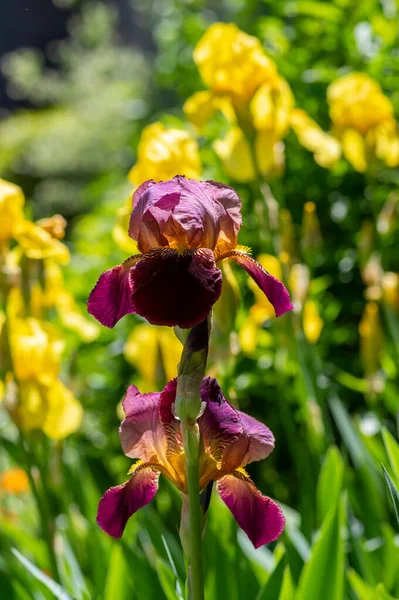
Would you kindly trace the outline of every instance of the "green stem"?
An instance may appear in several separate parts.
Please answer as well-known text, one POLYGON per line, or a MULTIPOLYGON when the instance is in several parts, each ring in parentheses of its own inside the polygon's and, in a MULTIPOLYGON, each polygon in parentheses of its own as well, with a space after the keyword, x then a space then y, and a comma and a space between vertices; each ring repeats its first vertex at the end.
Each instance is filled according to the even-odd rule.
POLYGON ((180 531, 183 548, 187 562, 187 582, 186 587, 188 600, 204 600, 204 589, 202 555, 202 545, 203 515, 200 503, 200 471, 199 467, 200 457, 200 435, 197 420, 200 416, 202 407, 200 387, 205 373, 211 324, 210 314, 204 321, 193 328, 190 332, 185 343, 180 363, 175 404, 175 412, 181 423, 181 429, 186 459, 187 487, 187 495, 183 494, 182 518, 180 531))
MULTIPOLYGON (((40 518, 42 536, 46 542, 49 563, 52 576, 54 580, 60 583, 60 576, 55 552, 53 534, 52 534, 49 508, 49 504, 44 492, 43 481, 41 482, 42 494, 40 493, 33 476, 32 471, 35 466, 32 460, 32 453, 31 448, 21 434, 21 445, 24 452, 27 468, 27 472, 31 489, 35 499, 40 518)), ((42 480, 42 473, 39 468, 41 475, 42 480)))
POLYGON ((200 502, 199 473, 199 445, 200 443, 198 425, 185 422, 182 425, 183 440, 186 454, 187 466, 188 501, 189 519, 189 529, 190 533, 189 540, 188 575, 188 600, 204 600, 204 594, 203 571, 202 548, 202 535, 203 517, 200 502))

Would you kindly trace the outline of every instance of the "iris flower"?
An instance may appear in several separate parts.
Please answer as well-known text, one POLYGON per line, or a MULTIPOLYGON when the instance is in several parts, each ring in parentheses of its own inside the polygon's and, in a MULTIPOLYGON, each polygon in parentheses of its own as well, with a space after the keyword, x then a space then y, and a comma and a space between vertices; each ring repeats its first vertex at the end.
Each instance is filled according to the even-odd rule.
MULTIPOLYGON (((279 506, 271 499, 261 494, 244 469, 247 464, 267 457, 274 449, 274 436, 267 427, 253 418, 233 408, 224 397, 217 380, 208 377, 202 381, 201 396, 206 408, 198 421, 201 440, 200 445, 200 489, 204 490, 211 482, 216 482, 216 488, 221 498, 230 510, 239 525, 247 534, 255 548, 277 539, 283 531, 285 519, 279 506)), ((141 394, 135 386, 130 386, 124 399, 123 406, 126 416, 120 427, 120 437, 123 450, 128 457, 141 459, 130 468, 130 478, 126 483, 109 489, 100 500, 97 521, 104 531, 116 538, 121 537, 128 519, 139 509, 149 503, 156 494, 160 472, 166 476, 183 494, 187 494, 186 458, 184 453, 180 423, 173 415, 173 404, 175 400, 177 379, 169 382, 162 393, 141 394)))
POLYGON ((104 325, 112 328, 120 318, 127 314, 136 313, 145 318, 152 324, 190 328, 204 320, 219 297, 222 289, 222 273, 218 266, 223 260, 232 259, 246 270, 271 302, 278 316, 292 308, 288 292, 282 283, 270 275, 248 253, 248 249, 238 245, 237 237, 242 223, 240 198, 232 187, 211 181, 197 181, 176 175, 172 180, 158 183, 152 180, 147 181, 140 186, 133 195, 133 209, 130 220, 129 236, 136 241, 141 254, 130 257, 122 264, 103 273, 91 293, 88 302, 88 311, 104 325))

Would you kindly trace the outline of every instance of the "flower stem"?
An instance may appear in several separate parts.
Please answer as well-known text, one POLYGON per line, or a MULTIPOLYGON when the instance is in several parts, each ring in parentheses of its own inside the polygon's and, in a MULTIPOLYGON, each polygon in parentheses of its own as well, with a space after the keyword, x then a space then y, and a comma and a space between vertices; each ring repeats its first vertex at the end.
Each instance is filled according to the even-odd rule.
POLYGON ((187 495, 183 493, 183 501, 182 516, 180 532, 187 563, 187 600, 204 600, 204 589, 202 555, 203 512, 200 503, 200 473, 199 469, 200 437, 197 421, 201 413, 202 408, 201 393, 200 387, 205 373, 210 332, 210 317, 191 330, 184 347, 179 367, 179 372, 175 404, 175 412, 181 423, 181 428, 186 460, 187 486, 187 495))
POLYGON ((187 460, 188 507, 189 515, 188 523, 190 531, 189 540, 188 575, 188 600, 204 600, 204 595, 202 554, 202 539, 203 517, 202 510, 200 504, 199 473, 199 432, 197 423, 193 425, 186 422, 182 424, 183 439, 187 460))
POLYGON ((60 583, 60 577, 55 550, 54 545, 54 540, 50 515, 48 499, 45 495, 43 484, 43 475, 39 468, 41 476, 41 489, 42 493, 41 494, 33 476, 33 470, 36 465, 34 463, 32 459, 32 446, 29 446, 27 440, 21 435, 21 445, 25 456, 27 471, 31 489, 34 496, 39 514, 42 533, 43 538, 46 542, 49 564, 52 576, 54 580, 60 583))

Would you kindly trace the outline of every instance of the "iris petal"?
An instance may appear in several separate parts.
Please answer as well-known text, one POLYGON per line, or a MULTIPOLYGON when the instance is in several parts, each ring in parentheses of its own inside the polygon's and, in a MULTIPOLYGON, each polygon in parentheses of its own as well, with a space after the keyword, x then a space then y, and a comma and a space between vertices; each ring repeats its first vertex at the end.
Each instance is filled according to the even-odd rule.
POLYGON ((215 461, 220 462, 225 449, 235 442, 241 433, 242 429, 241 423, 238 412, 233 408, 225 398, 219 385, 216 379, 208 377, 203 380, 201 387, 201 395, 202 401, 206 403, 205 411, 198 421, 201 437, 204 443, 205 451, 210 454, 215 461))
POLYGON ((104 531, 114 538, 121 538, 128 519, 139 509, 148 504, 154 497, 158 488, 158 484, 159 472, 155 471, 152 466, 145 467, 145 464, 140 464, 133 473, 129 481, 121 485, 109 489, 100 500, 97 517, 97 522, 104 531))
POLYGON ((284 284, 270 274, 253 258, 244 252, 237 250, 224 254, 219 260, 232 259, 243 267, 259 287, 263 291, 270 302, 273 306, 277 317, 288 311, 293 309, 289 294, 284 284))
POLYGON ((237 411, 242 428, 242 433, 234 442, 227 447, 223 454, 223 469, 232 470, 243 467, 252 462, 264 459, 274 450, 274 437, 271 431, 262 423, 250 416, 240 411, 237 411))
POLYGON ((281 509, 273 500, 261 494, 249 477, 237 471, 232 474, 222 477, 217 483, 217 490, 221 498, 232 513, 239 526, 245 531, 255 548, 258 548, 277 539, 281 534, 285 525, 285 519, 281 509))
POLYGON ((141 394, 134 385, 128 387, 127 392, 123 401, 123 407, 126 417, 122 423, 119 431, 122 448, 125 454, 131 458, 137 458, 147 461, 159 460, 158 456, 162 453, 165 442, 165 437, 158 417, 160 393, 155 393, 141 394))
POLYGON ((100 277, 90 294, 88 301, 88 312, 94 316, 101 324, 111 328, 126 314, 131 314, 135 312, 131 299, 131 288, 129 280, 129 271, 130 267, 140 260, 141 256, 139 255, 130 258, 122 264, 104 272, 100 277))
POLYGON ((130 271, 130 279, 132 291, 132 304, 134 312, 144 317, 151 323, 157 325, 179 326, 183 328, 190 328, 202 321, 206 318, 212 306, 220 296, 222 284, 222 272, 216 267, 212 251, 205 249, 180 253, 170 249, 157 249, 146 253, 143 257, 130 271))

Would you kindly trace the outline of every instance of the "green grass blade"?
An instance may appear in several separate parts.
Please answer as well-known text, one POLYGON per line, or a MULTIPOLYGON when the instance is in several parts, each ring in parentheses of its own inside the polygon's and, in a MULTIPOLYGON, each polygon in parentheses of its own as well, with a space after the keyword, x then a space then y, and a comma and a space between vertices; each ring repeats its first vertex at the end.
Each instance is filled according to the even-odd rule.
POLYGON ((31 561, 25 557, 16 549, 12 547, 11 551, 13 554, 33 576, 37 580, 44 584, 49 591, 54 595, 57 600, 72 600, 71 596, 67 593, 65 589, 48 576, 35 565, 31 561))
POLYGON ((399 525, 399 493, 396 487, 388 473, 384 465, 382 465, 384 477, 391 497, 395 512, 398 523, 399 525))

